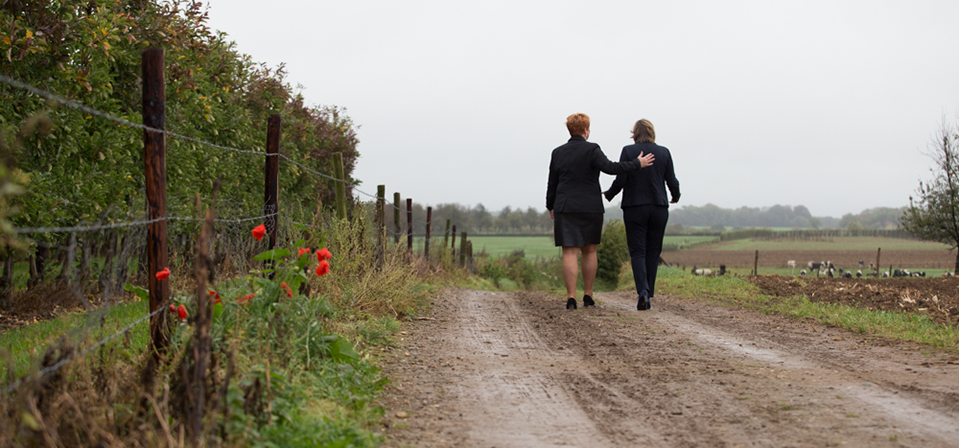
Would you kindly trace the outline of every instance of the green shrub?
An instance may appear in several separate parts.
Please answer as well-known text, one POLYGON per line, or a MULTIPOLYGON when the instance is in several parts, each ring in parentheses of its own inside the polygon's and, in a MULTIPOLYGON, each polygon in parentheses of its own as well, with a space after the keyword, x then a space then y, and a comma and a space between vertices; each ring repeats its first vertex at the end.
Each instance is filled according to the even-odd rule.
POLYGON ((597 274, 597 281, 605 286, 613 288, 617 285, 622 266, 629 258, 629 254, 624 223, 620 220, 610 220, 605 226, 603 232, 601 242, 597 250, 598 267, 597 274))
POLYGON ((477 271, 481 277, 491 281, 497 289, 511 290, 519 288, 527 290, 533 290, 548 289, 557 285, 557 279, 561 279, 561 269, 560 258, 526 258, 523 250, 516 250, 506 256, 497 258, 484 257, 477 260, 477 271))

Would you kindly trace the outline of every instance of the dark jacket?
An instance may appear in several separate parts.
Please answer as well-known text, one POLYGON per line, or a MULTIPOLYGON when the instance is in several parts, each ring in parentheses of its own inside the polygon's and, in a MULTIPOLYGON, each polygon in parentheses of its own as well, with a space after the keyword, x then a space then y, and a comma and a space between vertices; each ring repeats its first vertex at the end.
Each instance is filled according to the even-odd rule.
POLYGON ((679 183, 675 176, 670 152, 667 148, 651 143, 638 143, 623 147, 620 160, 634 160, 641 152, 645 154, 653 153, 655 158, 653 165, 641 170, 618 175, 609 189, 605 193, 606 198, 611 201, 621 190, 623 191, 622 208, 649 204, 667 206, 669 202, 666 195, 666 187, 667 185, 673 202, 678 202, 680 195, 679 183))
POLYGON ((600 171, 609 174, 620 174, 641 168, 640 160, 635 160, 619 163, 610 161, 597 144, 586 141, 582 136, 573 136, 567 143, 554 149, 551 156, 546 202, 546 209, 562 213, 604 213, 599 176, 600 171))

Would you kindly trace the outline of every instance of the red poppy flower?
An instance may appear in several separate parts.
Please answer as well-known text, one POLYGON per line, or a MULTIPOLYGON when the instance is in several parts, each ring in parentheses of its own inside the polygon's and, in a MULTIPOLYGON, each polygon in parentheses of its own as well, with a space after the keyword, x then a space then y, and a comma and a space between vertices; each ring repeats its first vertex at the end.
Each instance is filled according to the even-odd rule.
POLYGON ((298 252, 298 258, 303 256, 303 255, 311 252, 311 249, 309 248, 300 248, 298 252))
POLYGON ((331 253, 330 252, 327 248, 322 248, 324 249, 321 249, 316 252, 317 260, 318 262, 322 262, 322 261, 331 259, 332 257, 331 253))
POLYGON ((210 289, 209 294, 212 297, 215 304, 219 304, 223 302, 222 301, 219 294, 215 291, 210 289))
POLYGON ((253 294, 249 294, 242 297, 239 297, 236 299, 238 303, 245 305, 246 304, 256 295, 253 294))
POLYGON ((171 313, 176 313, 176 305, 172 304, 171 304, 169 308, 171 313))
POLYGON ((185 306, 181 304, 177 309, 177 313, 178 317, 182 320, 186 319, 188 315, 187 310, 185 306))
POLYGON ((266 230, 265 225, 262 224, 252 229, 252 234, 255 239, 259 241, 266 235, 266 230))
POLYGON ((325 275, 330 272, 330 267, 329 263, 325 260, 321 260, 315 271, 317 276, 321 276, 325 275))
POLYGON ((156 279, 159 280, 165 280, 169 278, 171 273, 169 269, 170 268, 164 268, 164 269, 156 273, 156 279))
POLYGON ((293 297, 292 290, 289 285, 285 282, 281 282, 281 288, 286 292, 287 296, 291 298, 293 297))

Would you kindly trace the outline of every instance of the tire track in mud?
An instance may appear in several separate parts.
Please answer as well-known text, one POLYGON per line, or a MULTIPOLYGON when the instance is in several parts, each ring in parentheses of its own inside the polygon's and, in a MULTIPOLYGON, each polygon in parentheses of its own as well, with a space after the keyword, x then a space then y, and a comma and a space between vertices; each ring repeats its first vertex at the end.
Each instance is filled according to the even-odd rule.
POLYGON ((400 353, 386 364, 392 383, 383 403, 387 409, 386 430, 390 446, 789 446, 956 446, 959 442, 959 366, 947 364, 950 354, 922 354, 914 344, 891 343, 817 325, 679 298, 656 298, 651 312, 636 312, 632 293, 597 294, 598 308, 566 311, 563 298, 543 293, 514 293, 449 290, 435 298, 432 321, 411 323, 409 337, 400 353), (397 412, 407 413, 409 418, 396 418, 397 412))
POLYGON ((455 390, 459 398, 468 403, 476 403, 465 408, 463 421, 473 423, 469 438, 478 445, 493 446, 585 446, 593 443, 608 444, 552 373, 556 369, 567 370, 575 361, 569 354, 550 350, 530 326, 510 294, 464 291, 458 298, 464 312, 455 318, 455 325, 464 337, 449 353, 467 361, 472 365, 455 390))

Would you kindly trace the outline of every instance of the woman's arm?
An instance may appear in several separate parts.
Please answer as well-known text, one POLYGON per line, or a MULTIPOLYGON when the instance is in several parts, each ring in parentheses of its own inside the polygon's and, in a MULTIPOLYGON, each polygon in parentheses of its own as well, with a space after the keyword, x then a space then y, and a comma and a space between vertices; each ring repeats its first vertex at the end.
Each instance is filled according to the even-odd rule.
POLYGON ((552 212, 555 203, 558 180, 558 172, 554 168, 554 163, 552 157, 551 159, 549 168, 548 183, 546 197, 546 208, 552 212))
POLYGON ((670 154, 666 162, 666 167, 664 175, 666 183, 671 195, 671 199, 670 203, 677 203, 680 197, 679 180, 675 177, 671 154, 670 154))
MULTIPOLYGON (((612 201, 615 196, 622 190, 625 185, 627 177, 627 174, 618 174, 611 186, 607 191, 603 193, 607 201, 612 201)), ((623 148, 621 153, 620 162, 627 162, 629 158, 626 148, 623 148)))
POLYGON ((642 151, 639 156, 634 160, 619 162, 612 162, 607 158, 597 144, 593 149, 592 165, 603 173, 614 175, 622 174, 631 171, 647 167, 652 165, 655 159, 652 153, 643 155, 642 151))

